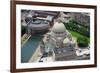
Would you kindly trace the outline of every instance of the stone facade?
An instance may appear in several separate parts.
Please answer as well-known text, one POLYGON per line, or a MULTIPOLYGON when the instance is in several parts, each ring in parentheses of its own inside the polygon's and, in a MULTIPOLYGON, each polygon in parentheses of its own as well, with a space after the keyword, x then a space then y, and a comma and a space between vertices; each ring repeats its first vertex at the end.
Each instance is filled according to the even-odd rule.
POLYGON ((52 52, 52 55, 50 56, 53 56, 55 60, 59 61, 68 60, 74 59, 76 55, 74 48, 75 48, 75 41, 74 43, 73 39, 69 33, 66 29, 63 23, 60 23, 56 22, 49 33, 46 34, 43 40, 44 46, 46 47, 42 48, 41 48, 43 53, 47 53, 52 52), (63 40, 67 39, 66 40, 66 41, 63 40))

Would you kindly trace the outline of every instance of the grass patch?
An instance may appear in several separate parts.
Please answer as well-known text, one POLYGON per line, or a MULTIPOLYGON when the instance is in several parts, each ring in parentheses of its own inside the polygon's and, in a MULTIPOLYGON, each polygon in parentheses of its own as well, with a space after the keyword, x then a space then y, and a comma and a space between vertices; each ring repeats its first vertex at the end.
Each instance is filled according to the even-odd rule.
POLYGON ((90 42, 90 38, 86 36, 85 36, 73 31, 69 31, 72 35, 73 36, 77 38, 79 37, 83 37, 83 39, 86 38, 88 39, 88 42, 90 42))

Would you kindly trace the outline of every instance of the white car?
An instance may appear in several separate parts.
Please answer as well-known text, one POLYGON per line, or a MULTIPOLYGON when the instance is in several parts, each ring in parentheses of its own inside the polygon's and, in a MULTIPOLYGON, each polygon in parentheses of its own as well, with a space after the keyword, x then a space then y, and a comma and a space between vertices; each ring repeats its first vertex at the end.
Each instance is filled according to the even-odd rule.
POLYGON ((51 57, 44 57, 40 59, 39 62, 52 62, 53 60, 53 58, 51 57))
POLYGON ((77 56, 81 56, 88 55, 90 54, 90 50, 88 49, 82 49, 78 48, 80 49, 76 49, 76 52, 77 56))

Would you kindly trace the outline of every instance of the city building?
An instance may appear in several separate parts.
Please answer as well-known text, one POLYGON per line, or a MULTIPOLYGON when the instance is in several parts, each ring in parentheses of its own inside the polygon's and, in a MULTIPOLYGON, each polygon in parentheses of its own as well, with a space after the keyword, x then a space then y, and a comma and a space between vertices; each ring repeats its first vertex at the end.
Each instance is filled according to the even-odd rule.
POLYGON ((71 13, 67 12, 60 12, 59 14, 59 18, 58 16, 57 21, 58 21, 62 22, 67 23, 71 20, 72 20, 71 13))
POLYGON ((49 30, 49 28, 53 26, 53 22, 55 21, 53 21, 55 17, 56 19, 59 14, 59 12, 55 12, 45 11, 35 11, 31 10, 29 11, 23 11, 22 14, 21 18, 22 17, 21 19, 23 20, 21 20, 22 26, 27 27, 27 33, 29 34, 33 34, 38 32, 42 33, 40 32, 45 32, 49 30), (25 12, 26 12, 26 13, 25 14, 25 12))
POLYGON ((75 59, 76 55, 75 49, 76 43, 74 39, 73 39, 71 35, 66 29, 63 23, 56 22, 52 28, 51 31, 46 34, 43 40, 43 43, 45 43, 41 45, 43 46, 44 44, 44 46, 42 49, 41 47, 42 53, 48 53, 50 57, 51 55, 53 59, 53 60, 58 61, 72 60, 75 59))
POLYGON ((83 23, 88 23, 87 21, 85 22, 86 19, 88 14, 80 13, 66 12, 42 11, 26 10, 22 10, 21 17, 21 31, 23 35, 20 36, 22 36, 21 41, 21 51, 22 49, 21 54, 22 62, 41 62, 60 61, 77 60, 88 59, 90 58, 90 54, 89 49, 85 48, 83 49, 79 47, 78 48, 77 42, 77 38, 72 36, 70 32, 68 31, 63 23, 69 23, 71 19, 72 20, 76 20, 78 22, 83 23), (84 21, 81 20, 84 19, 84 21), (22 30, 23 28, 24 30, 24 31, 22 30), (27 55, 26 53, 27 51, 27 55))

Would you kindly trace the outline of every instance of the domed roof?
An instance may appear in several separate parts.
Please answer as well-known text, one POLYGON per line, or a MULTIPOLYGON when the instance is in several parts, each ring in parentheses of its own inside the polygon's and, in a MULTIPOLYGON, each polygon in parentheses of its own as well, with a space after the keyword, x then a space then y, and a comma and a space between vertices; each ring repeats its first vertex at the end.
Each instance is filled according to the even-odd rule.
POLYGON ((68 38, 65 38, 63 42, 65 44, 69 42, 70 42, 68 38))
POLYGON ((52 30, 55 34, 55 32, 62 33, 66 31, 66 29, 63 23, 60 23, 56 22, 53 27, 52 30))
POLYGON ((27 17, 31 18, 32 16, 32 14, 28 14, 27 17))

